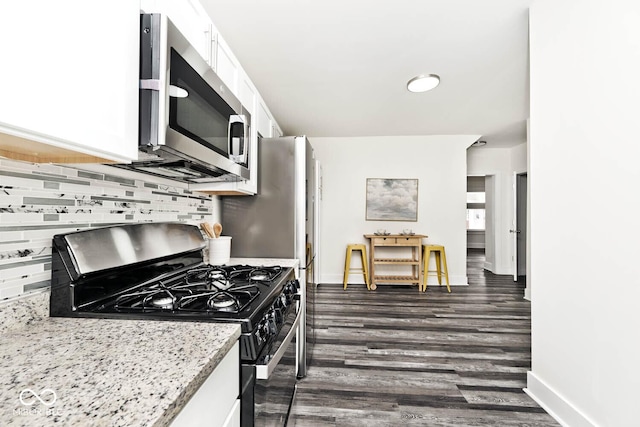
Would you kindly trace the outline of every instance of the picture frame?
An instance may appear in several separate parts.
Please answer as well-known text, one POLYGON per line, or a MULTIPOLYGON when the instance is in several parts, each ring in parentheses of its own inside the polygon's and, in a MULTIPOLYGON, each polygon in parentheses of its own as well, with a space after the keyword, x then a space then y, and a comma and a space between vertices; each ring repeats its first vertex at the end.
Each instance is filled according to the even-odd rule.
POLYGON ((366 221, 398 221, 417 222, 418 216, 418 179, 374 178, 367 178, 366 185, 366 221))

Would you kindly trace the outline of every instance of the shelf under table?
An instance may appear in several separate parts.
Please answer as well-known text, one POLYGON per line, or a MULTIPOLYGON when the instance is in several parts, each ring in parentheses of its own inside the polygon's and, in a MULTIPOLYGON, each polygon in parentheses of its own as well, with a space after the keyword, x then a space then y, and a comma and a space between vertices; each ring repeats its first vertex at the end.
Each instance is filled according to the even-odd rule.
POLYGON ((415 276, 397 275, 386 275, 384 276, 374 276, 375 283, 419 283, 419 278, 415 276))
POLYGON ((387 264, 410 265, 419 265, 421 261, 414 259, 407 259, 403 258, 399 259, 395 258, 377 258, 372 261, 377 264, 387 264))

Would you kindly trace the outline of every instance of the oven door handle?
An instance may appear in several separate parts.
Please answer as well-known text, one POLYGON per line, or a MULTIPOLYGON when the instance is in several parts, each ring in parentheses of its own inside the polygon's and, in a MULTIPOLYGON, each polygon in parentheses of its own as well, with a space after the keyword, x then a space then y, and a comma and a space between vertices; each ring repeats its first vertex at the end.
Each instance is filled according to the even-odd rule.
POLYGON ((290 330, 278 349, 271 359, 267 364, 256 364, 256 378, 259 380, 267 380, 275 369, 276 368, 291 342, 296 335, 301 316, 301 311, 298 312, 290 330))

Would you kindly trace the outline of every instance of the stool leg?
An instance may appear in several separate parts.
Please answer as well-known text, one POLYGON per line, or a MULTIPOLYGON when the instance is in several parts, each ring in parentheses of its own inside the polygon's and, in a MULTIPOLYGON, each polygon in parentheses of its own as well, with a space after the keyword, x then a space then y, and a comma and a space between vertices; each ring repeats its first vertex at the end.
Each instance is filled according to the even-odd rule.
POLYGON ((346 253, 345 260, 345 265, 343 283, 343 290, 347 290, 347 284, 348 280, 351 261, 351 255, 352 251, 351 248, 348 248, 346 253))
POLYGON ((446 281, 446 286, 449 293, 451 292, 450 284, 449 283, 448 270, 446 258, 446 254, 444 248, 442 250, 442 258, 444 269, 444 273, 446 281))
POLYGON ((423 275, 424 277, 423 292, 426 292, 427 288, 428 275, 428 271, 430 258, 430 251, 427 247, 424 252, 424 258, 423 262, 424 268, 424 273, 423 275))
POLYGON ((368 261, 366 258, 366 254, 364 250, 361 250, 361 258, 363 273, 363 277, 368 290, 370 290, 370 286, 368 268, 368 261))
POLYGON ((433 253, 435 253, 436 267, 438 282, 440 286, 442 283, 441 277, 442 275, 441 256, 441 251, 437 250, 433 253))

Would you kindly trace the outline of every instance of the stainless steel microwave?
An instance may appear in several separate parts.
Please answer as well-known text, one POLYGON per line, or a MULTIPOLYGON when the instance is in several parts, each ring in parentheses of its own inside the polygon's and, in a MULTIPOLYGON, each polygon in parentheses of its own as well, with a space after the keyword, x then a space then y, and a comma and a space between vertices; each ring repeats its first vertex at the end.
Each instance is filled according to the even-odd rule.
POLYGON ((164 14, 141 14, 140 51, 140 99, 139 158, 136 162, 116 166, 184 182, 199 183, 242 180, 249 179, 249 160, 251 115, 200 55, 164 14))

